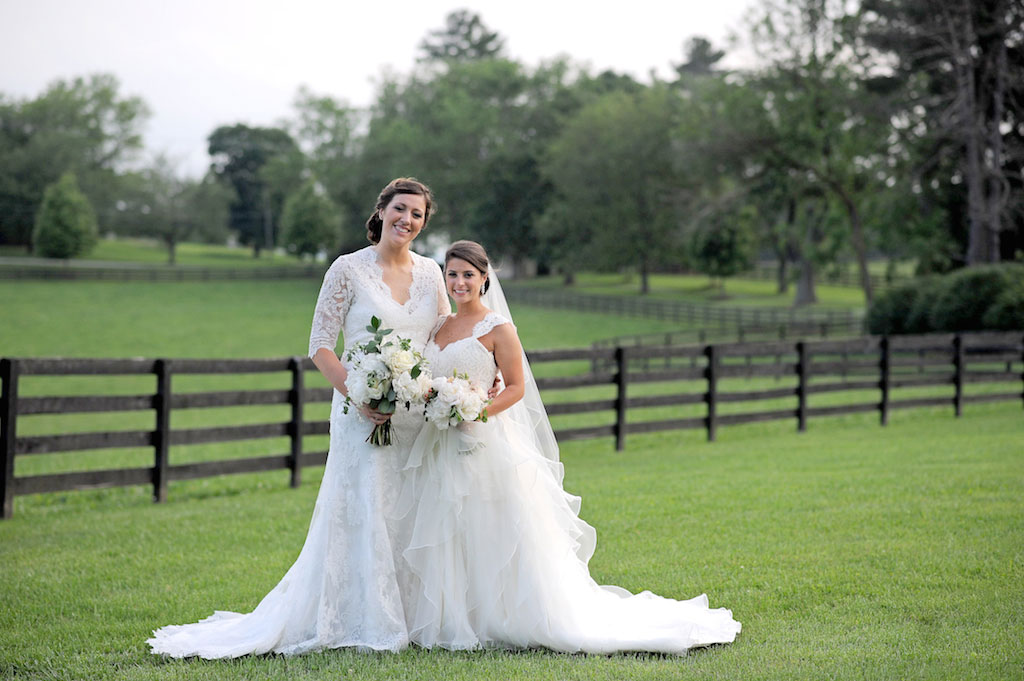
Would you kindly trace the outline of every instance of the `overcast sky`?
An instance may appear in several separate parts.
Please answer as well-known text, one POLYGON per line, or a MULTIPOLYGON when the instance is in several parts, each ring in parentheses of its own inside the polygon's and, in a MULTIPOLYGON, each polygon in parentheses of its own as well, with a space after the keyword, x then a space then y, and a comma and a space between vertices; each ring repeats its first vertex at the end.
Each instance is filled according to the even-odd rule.
POLYGON ((36 97, 51 80, 98 72, 113 72, 121 81, 123 94, 140 95, 154 112, 145 132, 147 150, 167 152, 185 174, 200 175, 206 167, 205 139, 220 124, 270 125, 291 114, 291 104, 300 85, 362 107, 373 100, 374 84, 386 69, 405 74, 414 66, 417 47, 428 31, 442 27, 447 13, 463 7, 479 13, 487 26, 505 38, 508 55, 531 66, 562 53, 597 70, 609 68, 646 80, 651 69, 667 76, 670 63, 681 61, 684 42, 693 35, 704 35, 720 46, 737 29, 751 0, 674 1, 670 0, 626 0, 603 10, 594 2, 547 0, 484 0, 443 2, 396 0, 390 2, 301 0, 0 0, 0 92, 10 97, 36 97))

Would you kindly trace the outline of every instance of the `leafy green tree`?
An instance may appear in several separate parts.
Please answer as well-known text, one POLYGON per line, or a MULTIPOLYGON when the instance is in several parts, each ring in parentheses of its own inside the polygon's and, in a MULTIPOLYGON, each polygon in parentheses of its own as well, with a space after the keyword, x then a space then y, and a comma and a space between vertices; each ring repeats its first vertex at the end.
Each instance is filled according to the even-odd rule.
POLYGON ((755 212, 750 206, 730 214, 719 212, 714 214, 714 218, 703 223, 697 231, 692 245, 694 261, 699 271, 718 281, 718 285, 724 295, 725 288, 724 279, 752 268, 756 251, 756 239, 753 227, 755 212))
POLYGON ((549 148, 542 168, 554 188, 556 194, 548 208, 558 215, 579 215, 562 228, 556 220, 546 220, 549 235, 582 245, 586 242, 592 265, 607 268, 634 266, 641 274, 641 293, 649 293, 649 274, 676 246, 679 220, 671 139, 676 101, 676 94, 664 86, 655 86, 635 95, 616 90, 590 101, 567 123, 549 148))
POLYGON ((230 209, 230 225, 238 233, 240 243, 253 246, 254 257, 259 257, 261 250, 274 247, 277 241, 281 211, 287 190, 294 186, 288 173, 300 165, 294 160, 300 152, 288 132, 278 128, 260 128, 239 124, 217 128, 209 137, 209 153, 213 161, 211 168, 215 174, 234 189, 236 198, 230 209))
POLYGON ((300 256, 315 256, 322 251, 330 252, 337 244, 340 237, 341 225, 339 212, 337 208, 315 182, 307 181, 295 192, 289 196, 285 203, 282 221, 285 243, 288 250, 300 256))
POLYGON ((87 198, 80 191, 73 173, 65 173, 56 183, 46 188, 40 208, 37 215, 33 237, 37 252, 44 257, 55 258, 70 258, 85 254, 95 246, 98 237, 96 215, 87 198))
POLYGON ((891 81, 901 89, 903 108, 894 118, 902 146, 909 150, 905 171, 908 188, 918 196, 926 209, 946 211, 946 237, 962 242, 959 261, 974 265, 1013 257, 1015 250, 1024 248, 1024 134, 1020 103, 1024 93, 1024 54, 1020 28, 1024 21, 1024 5, 1014 0, 988 0, 980 3, 951 0, 863 0, 861 37, 880 52, 890 67, 891 81))
POLYGON ((110 191, 118 167, 131 159, 142 144, 141 130, 149 114, 148 108, 140 98, 121 95, 118 80, 111 74, 98 74, 88 77, 54 81, 36 99, 16 100, 0 95, 0 243, 31 246, 33 227, 45 188, 55 182, 66 172, 74 172, 80 185, 102 218, 115 209, 110 191))

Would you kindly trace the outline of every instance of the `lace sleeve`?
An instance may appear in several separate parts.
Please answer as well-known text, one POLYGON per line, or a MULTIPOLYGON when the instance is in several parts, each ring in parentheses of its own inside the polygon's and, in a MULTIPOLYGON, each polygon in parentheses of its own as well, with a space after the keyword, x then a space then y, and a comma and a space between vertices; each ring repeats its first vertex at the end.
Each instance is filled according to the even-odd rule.
POLYGON ((446 317, 452 312, 451 308, 451 304, 448 297, 443 274, 440 267, 434 265, 434 275, 436 282, 438 299, 437 300, 438 313, 439 317, 446 317))
POLYGON ((351 305, 353 294, 344 261, 340 256, 326 272, 319 294, 314 312, 309 343, 309 357, 313 357, 319 349, 324 348, 334 351, 348 311, 351 305))

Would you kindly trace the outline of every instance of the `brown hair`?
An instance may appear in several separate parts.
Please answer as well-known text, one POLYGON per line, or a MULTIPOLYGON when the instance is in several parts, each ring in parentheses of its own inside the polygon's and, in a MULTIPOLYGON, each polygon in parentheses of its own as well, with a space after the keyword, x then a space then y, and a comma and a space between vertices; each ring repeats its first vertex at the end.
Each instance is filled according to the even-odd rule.
POLYGON ((381 190, 373 212, 366 222, 368 240, 373 244, 379 243, 381 236, 383 224, 380 214, 389 204, 396 195, 403 194, 421 195, 425 200, 426 208, 424 219, 424 228, 433 212, 433 196, 429 187, 414 178, 401 177, 393 180, 381 190))
POLYGON ((485 250, 482 245, 476 242, 467 240, 461 240, 453 243, 446 252, 444 262, 446 267, 450 259, 455 258, 463 260, 467 262, 477 269, 484 275, 485 279, 483 286, 481 290, 481 294, 486 293, 490 284, 490 280, 488 276, 489 260, 485 250))

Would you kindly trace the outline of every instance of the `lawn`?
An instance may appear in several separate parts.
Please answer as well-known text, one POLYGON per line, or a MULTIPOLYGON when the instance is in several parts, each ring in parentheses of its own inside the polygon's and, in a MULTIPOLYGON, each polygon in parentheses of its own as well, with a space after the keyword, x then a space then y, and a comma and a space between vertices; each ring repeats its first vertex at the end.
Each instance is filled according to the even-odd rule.
POLYGON ((197 620, 216 609, 250 610, 283 574, 300 549, 315 496, 319 471, 310 470, 301 489, 288 489, 284 472, 173 483, 170 502, 153 506, 142 488, 51 495, 48 504, 19 499, 15 517, 0 524, 0 677, 16 679, 691 679, 1021 679, 1024 573, 1022 495, 1024 491, 1024 424, 1018 403, 972 407, 960 421, 941 409, 900 413, 884 430, 869 417, 830 418, 798 436, 787 423, 727 428, 712 445, 695 432, 631 437, 626 453, 615 454, 609 440, 570 443, 563 448, 567 488, 584 496, 584 517, 599 529, 599 549, 590 566, 597 581, 683 598, 706 592, 714 606, 730 607, 745 629, 736 643, 677 658, 648 655, 572 656, 541 651, 464 653, 412 649, 397 655, 326 651, 296 658, 260 657, 228 661, 171 661, 148 655, 144 640, 157 625, 197 620))
MULTIPOLYGON (((567 488, 584 496, 584 517, 599 529, 599 549, 590 567, 598 581, 683 598, 707 592, 713 605, 730 607, 745 628, 736 644, 696 652, 684 658, 645 655, 569 656, 538 651, 469 653, 411 650, 398 655, 327 651, 295 658, 263 657, 221 662, 169 661, 149 655, 144 642, 153 627, 196 620, 217 609, 250 610, 284 573, 301 547, 322 470, 306 468, 303 486, 290 490, 285 471, 171 483, 168 503, 153 505, 144 486, 17 497, 14 518, 0 523, 0 679, 347 679, 352 678, 493 679, 851 679, 1022 678, 1024 613, 1024 512, 1024 423, 1019 402, 968 406, 964 418, 954 419, 948 408, 896 412, 886 429, 870 414, 812 420, 808 433, 795 434, 793 421, 724 428, 713 445, 697 430, 628 437, 626 452, 615 454, 610 438, 568 443, 563 449, 567 488)), ((0 356, 93 356, 248 357, 302 355, 318 281, 202 283, 0 282, 0 356)), ((579 346, 610 335, 672 328, 666 323, 524 307, 513 310, 526 347, 579 346)), ((95 452, 19 457, 17 475, 152 462, 152 452, 95 452)), ((72 430, 141 427, 122 413, 23 417, 18 433, 50 432, 59 418, 71 419, 72 430)), ((22 387, 29 395, 65 390, 89 395, 101 380, 132 393, 135 379, 25 377, 22 387)), ((270 441, 172 449, 172 461, 285 452, 284 443, 270 441)), ((233 389, 218 377, 204 376, 175 389, 233 389)), ((175 414, 175 428, 201 424, 215 409, 175 414)), ((237 388, 258 388, 273 377, 241 376, 237 388)), ((266 420, 264 406, 243 418, 266 420)), ((668 417, 655 408, 649 418, 668 417)))
MULTIPOLYGON (((223 245, 185 242, 177 245, 176 252, 176 264, 190 266, 242 268, 270 266, 295 265, 303 262, 293 255, 263 251, 260 258, 254 258, 252 249, 248 247, 231 247, 223 245)), ((166 247, 159 240, 119 238, 115 239, 100 239, 94 249, 82 257, 81 260, 133 263, 141 263, 154 266, 168 264, 168 255, 166 247)), ((23 247, 1 246, 0 256, 19 257, 29 255, 23 247)))
MULTIPOLYGON (((792 307, 796 287, 791 285, 789 293, 778 295, 774 281, 735 278, 724 282, 724 292, 703 275, 654 274, 650 276, 650 293, 645 297, 657 300, 671 300, 728 307, 792 307)), ((565 290, 583 293, 606 295, 639 296, 640 278, 634 274, 600 273, 582 273, 576 276, 576 282, 565 290)), ((861 310, 865 305, 863 291, 856 288, 830 285, 820 282, 816 288, 819 301, 817 307, 861 310)), ((559 289, 564 285, 561 277, 548 276, 532 279, 519 285, 559 289)))

